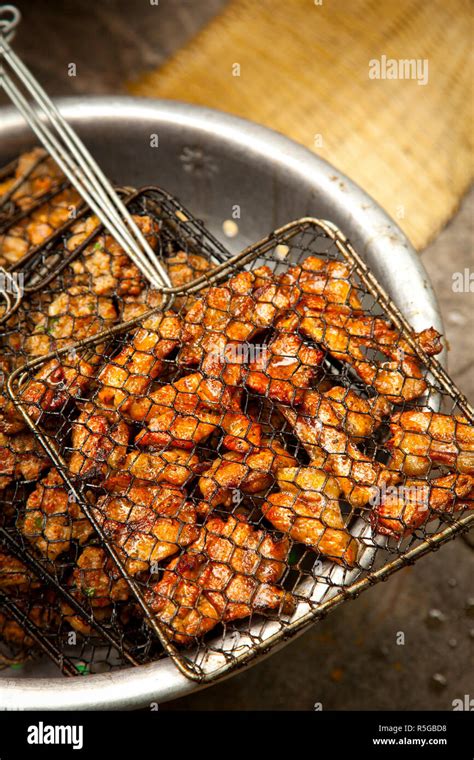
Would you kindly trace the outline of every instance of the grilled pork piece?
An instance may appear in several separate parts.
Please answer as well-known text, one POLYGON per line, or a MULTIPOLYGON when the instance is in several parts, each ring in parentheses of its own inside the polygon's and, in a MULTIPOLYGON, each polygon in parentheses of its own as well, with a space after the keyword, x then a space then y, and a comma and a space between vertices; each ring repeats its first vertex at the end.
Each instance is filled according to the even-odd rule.
POLYGON ((56 469, 52 469, 39 483, 27 500, 25 512, 20 525, 21 532, 40 553, 48 559, 53 561, 70 549, 71 540, 75 540, 80 544, 84 544, 93 533, 93 529, 91 524, 67 490, 63 479, 56 469))
POLYGON ((287 539, 276 541, 266 531, 254 529, 244 518, 229 517, 226 521, 216 517, 209 519, 200 532, 199 538, 185 550, 181 556, 172 560, 166 567, 162 579, 146 592, 147 600, 158 620, 166 626, 170 636, 178 643, 188 645, 220 623, 224 623, 247 617, 253 613, 273 609, 289 613, 293 608, 293 601, 290 595, 275 584, 279 581, 283 574, 289 547, 287 539))
POLYGON ((350 534, 345 526, 339 503, 341 489, 336 479, 330 476, 325 472, 314 467, 287 467, 277 471, 276 476, 281 490, 269 495, 262 509, 264 515, 277 529, 290 536, 293 540, 311 547, 339 564, 353 566, 357 560, 358 542, 350 534))
POLYGON ((452 474, 429 480, 408 480, 402 486, 387 489, 381 492, 379 503, 375 506, 371 514, 372 525, 377 532, 394 537, 402 537, 408 535, 431 520, 438 518, 444 514, 451 514, 455 512, 474 508, 474 479, 471 475, 459 474, 452 474))
POLYGON ((411 410, 394 415, 390 421, 391 438, 386 444, 392 453, 391 466, 395 469, 399 469, 411 476, 418 477, 427 474, 433 465, 442 465, 459 472, 474 475, 474 429, 462 416, 453 416, 420 410, 411 410))

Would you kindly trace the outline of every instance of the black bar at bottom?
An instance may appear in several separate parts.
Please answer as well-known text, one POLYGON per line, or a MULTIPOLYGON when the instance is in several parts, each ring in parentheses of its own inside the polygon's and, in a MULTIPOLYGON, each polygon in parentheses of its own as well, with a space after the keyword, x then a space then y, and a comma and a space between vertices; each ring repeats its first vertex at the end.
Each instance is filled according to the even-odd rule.
POLYGON ((306 755, 311 758, 342 758, 347 752, 349 757, 393 758, 451 758, 461 760, 474 758, 474 723, 471 702, 462 710, 449 712, 210 712, 168 711, 152 702, 149 709, 135 712, 34 712, 0 711, 0 760, 11 760, 26 757, 78 757, 95 758, 106 752, 108 758, 137 760, 137 756, 149 758, 171 753, 182 758, 187 749, 221 759, 238 754, 244 760, 257 756, 257 752, 264 752, 266 758, 293 755, 306 755))

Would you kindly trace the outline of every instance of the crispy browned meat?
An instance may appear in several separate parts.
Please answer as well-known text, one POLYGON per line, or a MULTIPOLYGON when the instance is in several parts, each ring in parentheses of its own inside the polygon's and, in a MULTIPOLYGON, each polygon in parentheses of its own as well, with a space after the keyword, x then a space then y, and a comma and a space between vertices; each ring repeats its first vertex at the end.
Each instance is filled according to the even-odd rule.
POLYGON ((21 532, 35 547, 41 554, 51 560, 55 560, 61 554, 69 550, 71 540, 76 540, 80 544, 84 544, 93 532, 92 525, 82 512, 79 506, 68 493, 63 479, 56 469, 52 469, 38 484, 35 490, 28 498, 24 515, 21 521, 21 532))
MULTIPOLYGON (((112 298, 116 292, 125 293, 138 291, 137 278, 141 289, 144 284, 138 271, 116 243, 112 243, 110 237, 100 233, 78 258, 74 259, 67 270, 66 281, 71 284, 61 294, 39 293, 23 303, 18 313, 8 321, 9 331, 5 339, 14 351, 22 350, 21 358, 41 356, 55 349, 69 345, 76 340, 89 337, 106 328, 118 318, 112 298), (110 245, 106 252, 103 250, 106 243, 110 245)), ((94 216, 89 216, 77 222, 67 243, 67 248, 72 251, 94 231, 100 221, 94 216)), ((149 217, 136 217, 135 221, 152 243, 156 246, 156 239, 149 231, 153 225, 149 217)))
MULTIPOLYGON (((96 294, 100 296, 111 296, 115 295, 135 297, 141 293, 145 286, 145 281, 140 271, 110 234, 102 231, 84 250, 80 258, 73 260, 70 265, 73 272, 75 283, 87 286, 96 294)), ((98 223, 97 218, 92 216, 77 223, 74 229, 74 233, 68 241, 67 246, 71 251, 78 247, 91 233, 98 223)), ((132 215, 133 219, 153 249, 157 247, 158 225, 148 216, 132 215)))
POLYGON ((362 453, 341 427, 341 421, 334 410, 330 401, 317 391, 307 391, 301 409, 298 413, 286 407, 280 407, 280 411, 293 427, 295 434, 309 453, 313 465, 326 470, 336 476, 346 499, 354 506, 361 507, 368 503, 378 488, 397 481, 400 476, 362 453))
MULTIPOLYGON (((90 546, 84 549, 79 557, 75 568, 68 582, 68 589, 73 596, 86 607, 89 607, 96 620, 100 621, 107 620, 111 616, 115 602, 126 601, 130 595, 129 585, 118 573, 104 549, 90 546)), ((61 601, 61 610, 65 620, 72 628, 86 635, 91 633, 91 626, 75 612, 67 602, 61 601)))
MULTIPOLYGON (((79 207, 82 201, 74 188, 66 188, 41 205, 9 229, 6 234, 0 235, 0 265, 15 263, 27 253, 29 249, 44 242, 57 229, 70 219, 71 210, 79 207)), ((58 166, 47 156, 17 188, 11 196, 17 210, 26 211, 39 199, 51 191, 58 190, 64 178, 58 166)), ((15 182, 29 170, 38 159, 44 157, 44 150, 37 148, 20 156, 14 175, 0 184, 0 197, 10 190, 15 182)))
MULTIPOLYGON (((241 281, 233 278, 223 286, 208 289, 205 295, 195 303, 188 313, 183 335, 185 345, 180 354, 181 361, 191 365, 201 361, 201 369, 205 374, 219 378, 230 385, 238 386, 242 378, 242 361, 229 359, 228 353, 235 354, 236 343, 244 344, 255 337, 259 331, 272 325, 276 328, 276 336, 251 364, 246 380, 250 388, 286 404, 299 403, 315 372, 314 366, 321 362, 324 354, 318 349, 305 346, 294 330, 299 329, 340 361, 348 362, 366 383, 375 389, 386 401, 379 403, 378 412, 388 413, 389 402, 397 403, 419 397, 427 387, 419 362, 411 347, 387 321, 363 312, 347 267, 339 262, 326 262, 310 256, 301 267, 296 266, 276 278, 264 267, 257 277, 258 288, 245 272, 241 281), (368 349, 384 354, 390 361, 378 362, 367 357, 368 349), (233 291, 233 280, 238 282, 237 296, 233 291)), ((439 335, 432 328, 417 336, 421 346, 430 354, 440 351, 439 335)), ((351 414, 346 424, 361 426, 361 419, 351 414)))
MULTIPOLYGON (((392 416, 391 467, 379 463, 362 448, 394 406, 422 396, 428 385, 417 353, 389 321, 364 312, 356 279, 347 264, 312 256, 278 276, 267 267, 243 272, 173 304, 180 311, 143 314, 163 302, 162 296, 145 284, 139 271, 107 233, 100 233, 65 270, 67 288, 38 302, 20 325, 13 316, 4 344, 12 357, 8 372, 27 356, 40 356, 93 335, 123 318, 140 317, 124 345, 104 362, 105 344, 96 348, 94 356, 63 355, 49 361, 21 391, 27 411, 38 421, 42 413, 58 413, 74 403, 80 416, 73 424, 68 465, 72 475, 101 486, 101 495, 91 508, 130 576, 141 582, 154 575, 146 596, 155 615, 177 643, 187 645, 216 626, 266 609, 290 612, 290 596, 279 585, 292 541, 301 544, 346 567, 356 566, 360 545, 347 528, 340 499, 359 509, 381 496, 372 516, 374 530, 399 537, 408 534, 434 516, 474 506, 472 429, 460 418, 414 411, 392 416), (223 518, 210 514, 215 507, 231 507, 236 492, 260 502, 266 528, 254 529, 243 516, 223 518), (425 475, 432 462, 458 471, 435 481, 411 480, 404 485, 428 491, 423 495, 389 490, 402 479, 401 469, 410 475, 425 475), (303 466, 272 436, 278 428, 294 434, 310 456, 310 466, 303 466), (348 369, 368 386, 363 392, 344 387, 348 369), (186 490, 198 475, 201 501, 192 502, 186 490), (178 375, 165 372, 176 350, 178 375), (216 454, 211 462, 199 459, 206 447, 216 454), (328 359, 333 362, 334 376, 322 370, 328 359), (341 385, 331 386, 342 363, 341 385), (269 523, 285 537, 275 541, 269 523), (25 325, 32 325, 25 340, 25 325)), ((70 548, 73 539, 82 545, 90 536, 92 528, 66 491, 58 473, 53 469, 30 496, 20 527, 39 552, 52 561, 70 548)), ((129 587, 104 550, 91 545, 82 551, 67 587, 102 620, 109 620, 130 597, 129 587)), ((0 400, 0 428, 10 435, 0 437, 0 485, 24 474, 12 454, 12 442, 24 435, 6 396, 0 400)), ((210 267, 203 257, 181 252, 166 261, 174 284, 185 284, 210 267)), ((98 220, 92 216, 77 223, 67 246, 72 251, 94 232, 98 220)), ((431 356, 442 348, 434 328, 412 337, 431 356)), ((91 627, 64 602, 61 610, 71 626, 87 634, 91 627)), ((160 230, 148 216, 135 219, 154 246, 160 230)))
MULTIPOLYGON (((43 598, 32 600, 30 594, 15 598, 15 602, 19 608, 26 612, 28 617, 35 626, 43 631, 54 630, 59 624, 58 608, 54 596, 51 591, 46 592, 42 591, 43 598)), ((25 651, 12 653, 11 663, 25 660, 36 646, 34 641, 16 621, 0 610, 0 639, 17 648, 21 647, 25 651)), ((1 654, 0 661, 5 662, 6 658, 1 654)))
POLYGON ((44 292, 31 297, 31 302, 28 298, 23 300, 18 310, 13 313, 8 319, 0 341, 1 349, 6 351, 3 361, 9 360, 10 371, 21 366, 29 359, 44 355, 50 350, 50 344, 46 334, 48 326, 48 311, 52 298, 52 293, 44 292))
POLYGON ((179 251, 174 255, 167 258, 165 262, 170 278, 174 287, 181 287, 193 281, 212 268, 212 265, 208 258, 197 254, 190 253, 183 251, 179 251))
POLYGON ((96 511, 100 523, 123 556, 128 572, 134 574, 150 569, 151 563, 156 563, 176 553, 180 547, 186 546, 197 537, 196 512, 193 506, 187 501, 185 492, 181 489, 200 467, 198 455, 182 449, 168 449, 158 453, 130 452, 120 464, 120 468, 104 481, 103 486, 114 493, 99 500, 96 511))
POLYGON ((254 360, 250 362, 250 371, 246 378, 246 384, 250 389, 278 402, 289 404, 297 404, 301 402, 305 388, 309 388, 319 366, 324 358, 324 354, 320 349, 306 345, 298 335, 279 332, 268 346, 263 346, 254 360))
POLYGON ((323 296, 328 304, 348 305, 352 308, 357 309, 361 307, 358 292, 358 288, 352 277, 349 267, 343 262, 320 258, 311 254, 299 265, 290 267, 279 279, 283 284, 295 287, 302 294, 323 296))
POLYGON ((348 435, 357 438, 363 438, 372 435, 379 425, 383 417, 390 413, 391 403, 383 396, 377 396, 372 399, 364 399, 353 390, 340 386, 334 386, 323 393, 324 398, 330 402, 331 408, 339 419, 341 427, 348 435))
POLYGON ((214 365, 216 353, 222 355, 227 342, 247 342, 264 329, 271 326, 276 318, 294 304, 297 297, 294 289, 279 283, 273 276, 269 267, 262 267, 253 272, 243 271, 231 278, 222 286, 209 288, 202 297, 198 298, 187 314, 183 338, 185 345, 179 354, 179 362, 192 366, 201 362, 201 368, 206 372, 206 358, 214 365))
POLYGON ((17 187, 12 196, 17 206, 23 210, 30 208, 34 201, 58 185, 58 180, 65 178, 58 165, 48 156, 43 148, 37 147, 23 153, 19 157, 13 175, 0 183, 0 197, 6 193, 23 177, 22 183, 17 187))
MULTIPOLYGON (((48 629, 53 622, 57 623, 56 607, 53 605, 54 597, 53 593, 42 588, 39 580, 26 566, 22 561, 5 549, 0 549, 0 589, 13 598, 16 605, 25 612, 31 621, 38 627, 42 629, 48 629), (36 599, 38 594, 41 594, 41 599, 36 599)), ((26 634, 24 629, 3 610, 0 610, 0 639, 16 647, 25 647, 27 651, 35 645, 33 639, 26 634)), ((0 663, 9 663, 2 651, 0 655, 0 663)), ((18 651, 12 654, 11 663, 15 662, 18 656, 18 651)), ((28 651, 22 653, 20 659, 24 659, 28 651)))
POLYGON ((199 508, 200 513, 204 513, 219 505, 231 506, 233 499, 233 494, 237 491, 243 494, 252 494, 264 492, 275 483, 275 474, 280 468, 292 466, 298 464, 295 460, 276 439, 266 442, 262 448, 256 448, 248 454, 240 454, 236 452, 229 452, 215 459, 211 466, 199 480, 199 487, 204 499, 199 508))
POLYGON ((443 465, 463 473, 474 475, 474 429, 465 418, 420 410, 411 410, 394 415, 390 422, 391 438, 386 444, 392 453, 391 467, 399 469, 411 476, 418 477, 427 474, 432 465, 443 465))
MULTIPOLYGON (((19 661, 24 662, 28 655, 33 653, 35 645, 34 641, 18 623, 0 610, 0 640, 5 641, 16 648, 20 647, 26 651, 21 653, 20 657, 14 653, 11 659, 11 664, 19 661)), ((36 627, 46 631, 59 623, 58 612, 52 604, 44 604, 42 601, 34 602, 16 599, 16 604, 27 612, 29 618, 36 627)), ((5 662, 5 657, 0 654, 0 662, 5 662)))
POLYGON ((433 327, 427 328, 418 333, 414 333, 413 335, 419 347, 429 356, 434 356, 440 353, 443 347, 441 341, 442 335, 433 327))
MULTIPOLYGON (((25 430, 26 424, 20 413, 5 392, 0 392, 0 433, 7 436, 12 436, 25 430)), ((3 445, 1 443, 4 439, 0 437, 0 445, 3 445)))
POLYGON ((98 403, 109 407, 120 408, 121 414, 127 414, 132 403, 136 402, 136 397, 145 394, 153 380, 162 372, 164 365, 163 361, 178 345, 181 329, 181 319, 171 312, 157 313, 146 319, 131 339, 120 351, 101 371, 98 376, 98 381, 101 385, 97 398, 98 403))
MULTIPOLYGON (((161 306, 163 302, 163 294, 145 284, 139 271, 113 239, 108 235, 101 234, 94 242, 87 246, 81 259, 72 262, 71 267, 75 274, 75 281, 87 283, 99 295, 119 293, 122 300, 119 305, 121 321, 125 322, 143 315, 151 309, 161 306)), ((180 287, 190 282, 211 267, 209 260, 201 255, 180 251, 175 255, 164 260, 173 286, 180 287)), ((154 250, 157 246, 159 231, 156 225, 150 217, 134 215, 133 218, 154 250)), ((88 217, 85 221, 78 223, 75 233, 68 242, 68 248, 75 248, 91 233, 95 224, 95 217, 88 217)), ((189 308, 191 297, 177 298, 174 302, 176 309, 189 308)))
POLYGON ((102 485, 109 490, 124 491, 133 480, 140 480, 145 485, 165 483, 175 486, 181 487, 197 473, 203 470, 198 456, 186 449, 171 448, 156 452, 148 452, 134 451, 129 453, 120 464, 120 469, 112 473, 102 485))
MULTIPOLYGON (((181 379, 186 400, 186 408, 176 392, 176 385, 165 387, 156 392, 151 410, 145 401, 132 404, 132 417, 146 421, 148 429, 139 436, 140 445, 164 446, 168 444, 191 447, 193 441, 197 443, 206 439, 220 422, 210 415, 208 409, 217 415, 216 407, 225 405, 225 395, 241 384, 243 377, 243 363, 251 364, 246 380, 251 389, 287 404, 299 403, 324 355, 319 349, 305 345, 294 332, 293 317, 300 325, 301 317, 286 310, 294 305, 300 293, 307 293, 302 297, 323 300, 323 296, 317 294, 321 289, 325 293, 333 279, 335 284, 332 291, 333 308, 347 310, 350 316, 359 303, 352 294, 348 270, 338 266, 328 267, 315 257, 307 263, 306 268, 294 267, 283 276, 275 277, 265 268, 256 273, 242 272, 223 286, 210 288, 188 312, 182 335, 185 345, 181 352, 181 362, 192 364, 201 361, 200 371, 181 379), (278 332, 265 352, 255 359, 241 358, 247 341, 255 336, 259 330, 272 325, 279 317, 278 332), (209 378, 215 378, 212 403, 201 392, 209 378), (348 298, 351 306, 344 305, 348 298)), ((369 429, 362 415, 369 410, 353 395, 348 398, 354 408, 349 417, 341 403, 330 410, 362 435, 369 429)), ((240 415, 233 425, 240 425, 245 432, 224 441, 224 445, 237 451, 249 450, 249 422, 245 415, 240 415)), ((388 324, 382 320, 372 320, 382 336, 390 335, 391 345, 399 334, 389 330, 388 324)), ((338 444, 332 444, 330 454, 339 453, 338 444)), ((358 322, 354 316, 352 330, 357 332, 358 322)), ((354 451, 354 456, 360 461, 360 452, 354 451)), ((361 316, 366 335, 368 327, 361 316)), ((377 410, 380 420, 382 403, 377 410)), ((377 409, 373 403, 368 409, 377 409)))
POLYGON ((229 387, 220 380, 206 377, 202 372, 195 372, 167 385, 161 387, 146 398, 130 403, 129 412, 132 419, 145 422, 147 428, 139 434, 136 440, 140 446, 148 446, 161 447, 169 445, 184 448, 192 448, 210 436, 219 425, 226 433, 224 445, 235 450, 248 450, 251 446, 259 444, 261 437, 261 428, 240 410, 240 391, 229 387))
MULTIPOLYGON (((413 354, 411 347, 403 340, 399 331, 391 327, 387 321, 342 305, 329 305, 323 296, 303 296, 296 308, 299 317, 294 316, 294 322, 303 333, 328 350, 335 359, 349 363, 362 380, 393 403, 400 403, 420 397, 427 387, 419 361, 413 354), (378 362, 367 357, 367 349, 375 350, 387 356, 391 361, 378 362)), ((426 336, 422 333, 416 337, 422 346, 433 354, 441 351, 442 347, 438 339, 433 338, 434 329, 430 328, 426 336)))
POLYGON ((293 540, 311 547, 339 564, 353 566, 357 560, 358 542, 350 534, 345 526, 339 505, 340 487, 337 481, 327 473, 314 467, 291 467, 278 470, 277 475, 280 491, 269 495, 262 509, 264 515, 277 529, 289 535, 293 540))
POLYGON ((138 318, 146 314, 152 309, 163 306, 165 302, 166 298, 162 293, 151 287, 149 287, 141 292, 138 296, 124 296, 118 305, 121 322, 127 322, 138 318))
POLYGON ((69 472, 81 478, 91 480, 107 476, 110 469, 118 469, 126 454, 130 431, 127 425, 117 412, 110 410, 101 410, 88 401, 84 406, 79 418, 72 425, 72 441, 71 446, 73 450, 68 465, 69 472))
POLYGON ((43 243, 58 229, 70 221, 72 212, 81 206, 82 200, 74 188, 70 187, 62 190, 33 210, 24 218, 11 227, 3 241, 3 251, 9 264, 15 262, 30 249, 43 243), (17 253, 21 252, 20 256, 11 256, 12 252, 9 246, 14 246, 14 240, 17 247, 17 253))
POLYGON ((220 381, 207 378, 200 371, 185 376, 174 382, 162 386, 146 397, 136 399, 130 406, 129 412, 132 419, 137 422, 151 423, 162 414, 170 410, 174 410, 179 414, 195 413, 201 407, 218 412, 222 406, 230 404, 233 399, 231 391, 220 381))
MULTIPOLYGON (((262 434, 261 425, 255 421, 246 413, 240 411, 231 411, 227 408, 224 412, 219 423, 225 434, 223 438, 223 443, 224 447, 239 453, 245 453, 251 451, 256 447, 260 446, 262 434)), ((240 399, 240 394, 233 395, 235 406, 238 407, 237 399, 240 399)))
POLYGON ((13 481, 17 479, 23 479, 31 481, 37 480, 41 472, 49 466, 50 462, 49 457, 30 431, 7 436, 0 432, 0 490, 5 488, 13 481))
POLYGON ((9 397, 6 386, 6 378, 12 370, 12 357, 0 356, 0 433, 11 435, 15 434, 24 430, 26 425, 23 418, 9 397))
MULTIPOLYGON (((97 230, 101 223, 98 217, 93 214, 89 214, 76 221, 71 228, 66 244, 66 249, 71 253, 77 249, 85 240, 97 230)), ((81 274, 85 271, 85 267, 73 259, 70 265, 72 270, 75 274, 74 281, 75 284, 81 284, 81 274)), ((85 248, 84 255, 90 254, 101 247, 101 242, 95 249, 95 243, 85 248)), ((94 275, 98 277, 102 274, 99 270, 94 270, 94 275)), ((98 240, 103 240, 99 235, 98 240)))
POLYGON ((33 378, 27 382, 19 395, 29 416, 35 421, 39 420, 43 412, 47 413, 64 411, 69 401, 79 399, 84 396, 96 371, 96 366, 100 357, 94 356, 88 361, 83 360, 80 356, 71 356, 71 358, 64 358, 61 363, 58 359, 52 359, 42 366, 33 378))
POLYGON ((388 488, 382 492, 379 502, 374 508, 371 514, 372 525, 377 532, 387 535, 398 537, 408 535, 427 522, 440 516, 444 513, 451 513, 462 510, 474 508, 474 477, 464 474, 451 474, 428 481, 424 480, 408 480, 401 486, 388 488))
POLYGON ((75 285, 55 297, 48 308, 48 322, 49 350, 63 348, 77 342, 93 336, 112 326, 117 317, 116 309, 111 298, 104 296, 98 296, 90 291, 88 287, 81 285, 75 285))
MULTIPOLYGON (((21 366, 28 358, 43 356, 53 350, 71 346, 78 340, 92 336, 111 325, 118 318, 111 298, 99 297, 84 286, 74 285, 54 297, 42 297, 34 306, 23 309, 21 319, 16 313, 9 322, 9 329, 4 339, 15 361, 9 369, 21 366)), ((28 405, 26 409, 36 421, 43 411, 59 411, 69 399, 82 395, 88 387, 90 378, 94 373, 104 346, 98 346, 95 354, 86 361, 71 349, 71 355, 62 356, 61 361, 53 359, 42 366, 37 375, 28 382, 22 392, 22 398, 28 405)), ((4 432, 11 433, 21 431, 25 424, 10 401, 3 395, 0 401, 0 427, 4 432)))
POLYGON ((246 461, 246 455, 235 452, 228 452, 221 457, 216 458, 209 469, 199 480, 199 488, 205 500, 200 507, 200 511, 208 511, 221 504, 227 506, 232 504, 233 492, 237 490, 247 493, 259 492, 272 484, 272 475, 267 471, 256 473, 246 461))
MULTIPOLYGON (((155 447, 174 446, 190 449, 207 439, 218 425, 223 415, 215 403, 212 410, 209 402, 204 405, 201 398, 206 381, 200 373, 195 373, 170 384, 161 387, 144 398, 132 402, 129 408, 130 417, 136 421, 143 421, 147 427, 138 434, 136 441, 138 445, 155 447)), ((222 394, 226 390, 221 382, 219 390, 222 394)), ((213 383, 218 386, 218 380, 213 383)))
POLYGON ((151 565, 175 554, 197 538, 199 530, 196 524, 196 512, 182 490, 165 484, 161 486, 143 485, 139 482, 131 485, 125 493, 101 497, 95 509, 96 516, 106 534, 120 554, 130 575, 135 575, 140 572, 154 570, 151 565))
POLYGON ((34 588, 38 588, 40 584, 37 578, 33 576, 23 562, 14 555, 4 549, 0 549, 0 589, 12 589, 23 592, 27 592, 34 588))
POLYGON ((95 346, 91 355, 84 359, 81 355, 81 351, 73 348, 76 341, 91 337, 112 326, 117 314, 111 298, 98 297, 83 286, 74 286, 55 298, 49 307, 48 332, 35 334, 30 339, 39 342, 37 347, 30 345, 28 351, 38 355, 44 355, 54 349, 59 349, 71 346, 71 352, 62 356, 60 360, 52 359, 45 363, 32 379, 27 382, 20 395, 22 400, 27 406, 28 413, 37 421, 42 411, 47 412, 62 410, 69 399, 80 397, 88 388, 104 349, 104 345, 95 346))
POLYGON ((263 530, 255 530, 242 518, 229 517, 226 521, 219 518, 211 518, 201 530, 198 540, 185 550, 183 554, 168 564, 161 580, 147 591, 147 599, 158 620, 166 626, 170 635, 176 642, 188 645, 220 623, 247 617, 253 613, 275 608, 287 613, 293 608, 291 596, 275 585, 283 574, 289 547, 287 540, 275 540, 263 530))

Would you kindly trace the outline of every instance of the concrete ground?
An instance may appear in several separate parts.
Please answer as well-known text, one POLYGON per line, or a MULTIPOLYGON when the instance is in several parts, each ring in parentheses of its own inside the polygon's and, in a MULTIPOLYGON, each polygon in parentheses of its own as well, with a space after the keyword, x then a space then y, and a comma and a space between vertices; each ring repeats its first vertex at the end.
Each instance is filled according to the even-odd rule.
MULTIPOLYGON (((466 540, 457 539, 412 567, 399 572, 388 582, 366 592, 355 602, 346 603, 285 648, 257 666, 198 694, 161 706, 165 709, 312 710, 317 702, 325 709, 347 710, 390 709, 451 710, 453 699, 474 696, 473 669, 474 633, 474 553, 466 540), (397 645, 397 633, 405 633, 405 645, 397 645)), ((104 0, 93 5, 86 0, 67 2, 56 0, 18 1, 25 18, 15 46, 53 95, 120 92, 123 82, 149 67, 156 67, 225 4, 225 0, 178 1, 160 0, 160 24, 155 24, 156 10, 148 0, 104 0), (76 62, 78 76, 67 77, 67 65, 76 62)), ((474 401, 474 345, 473 294, 454 292, 453 274, 474 268, 472 249, 473 238, 474 190, 465 197, 455 218, 421 255, 440 302, 450 349, 449 364, 453 378, 469 398, 474 401)))

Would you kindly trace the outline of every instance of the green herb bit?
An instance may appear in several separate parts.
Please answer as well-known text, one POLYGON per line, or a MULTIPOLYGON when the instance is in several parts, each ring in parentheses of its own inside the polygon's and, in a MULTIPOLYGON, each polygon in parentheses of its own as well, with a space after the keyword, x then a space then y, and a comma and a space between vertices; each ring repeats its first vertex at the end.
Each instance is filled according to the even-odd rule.
POLYGON ((52 335, 52 331, 55 326, 59 321, 61 317, 49 317, 48 319, 48 323, 47 332, 52 335))
POLYGON ((290 552, 288 559, 288 564, 293 565, 297 563, 299 558, 299 553, 297 549, 293 548, 290 552))

